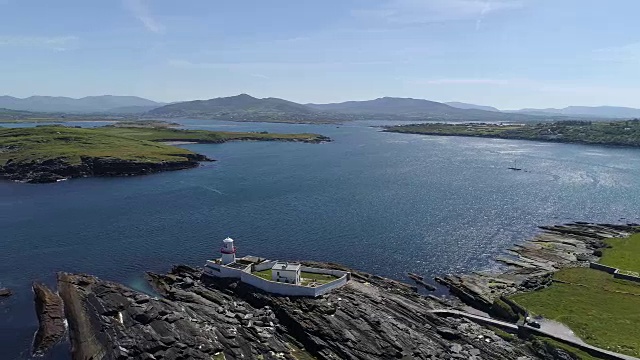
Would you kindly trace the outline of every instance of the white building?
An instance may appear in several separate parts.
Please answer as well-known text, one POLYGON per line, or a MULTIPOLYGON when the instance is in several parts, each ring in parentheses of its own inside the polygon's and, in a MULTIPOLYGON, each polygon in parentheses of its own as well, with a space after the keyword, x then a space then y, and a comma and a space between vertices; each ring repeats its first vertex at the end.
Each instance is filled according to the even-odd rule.
POLYGON ((206 277, 215 278, 238 279, 242 282, 264 291, 275 294, 286 296, 294 296, 317 297, 347 284, 351 277, 350 272, 331 269, 316 268, 280 261, 273 261, 253 256, 247 256, 236 259, 236 249, 233 238, 225 238, 220 251, 221 257, 206 261, 202 275, 206 277), (331 275, 332 279, 323 283, 315 281, 304 285, 301 282, 301 272, 308 274, 318 274, 331 275), (268 275, 264 274, 267 270, 271 270, 271 280, 267 279, 268 275))
POLYGON ((292 284, 300 284, 301 264, 292 264, 285 262, 276 262, 272 269, 272 281, 281 282, 292 284))

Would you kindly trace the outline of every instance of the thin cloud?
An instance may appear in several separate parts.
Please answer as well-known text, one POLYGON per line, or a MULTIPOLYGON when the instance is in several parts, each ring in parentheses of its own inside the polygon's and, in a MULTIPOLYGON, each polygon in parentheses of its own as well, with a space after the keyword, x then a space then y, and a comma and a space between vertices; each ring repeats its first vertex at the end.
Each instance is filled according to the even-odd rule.
POLYGON ((141 22, 146 29, 152 32, 160 34, 165 32, 165 27, 155 19, 152 16, 147 5, 145 0, 123 0, 123 4, 126 9, 135 17, 141 22))
POLYGON ((337 61, 315 62, 193 62, 181 59, 170 59, 167 65, 174 67, 188 69, 223 69, 227 70, 240 69, 275 69, 302 68, 337 67, 344 66, 367 66, 384 65, 404 63, 396 61, 337 61))
POLYGON ((65 51, 77 47, 78 37, 74 36, 37 37, 27 36, 0 36, 0 46, 24 47, 37 48, 43 48, 58 51, 65 51))
POLYGON ((632 43, 620 46, 597 49, 593 51, 596 60, 616 62, 640 62, 640 42, 632 43))
POLYGON ((524 6, 523 0, 489 0, 485 1, 471 0, 388 0, 386 3, 379 7, 371 9, 357 10, 353 11, 352 15, 359 18, 382 21, 389 24, 402 25, 420 24, 458 20, 476 20, 476 27, 479 28, 484 17, 495 12, 520 8, 524 6))
POLYGON ((482 78, 444 78, 440 79, 418 80, 410 80, 410 82, 415 83, 425 84, 432 85, 508 85, 512 83, 512 81, 504 79, 482 78))

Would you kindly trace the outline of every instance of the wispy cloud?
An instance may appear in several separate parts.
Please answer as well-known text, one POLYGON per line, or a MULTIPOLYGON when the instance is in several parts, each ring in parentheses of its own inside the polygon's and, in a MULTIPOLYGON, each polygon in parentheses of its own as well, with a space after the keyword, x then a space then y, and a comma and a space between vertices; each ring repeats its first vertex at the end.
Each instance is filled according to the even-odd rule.
POLYGON ((250 74, 250 76, 263 79, 269 79, 271 78, 263 74, 259 74, 255 73, 254 74, 250 74))
POLYGON ((622 62, 640 62, 640 42, 632 43, 620 46, 604 48, 594 50, 594 54, 596 59, 601 61, 622 62))
POLYGON ((180 59, 172 59, 168 61, 168 65, 176 68, 195 69, 224 69, 228 70, 233 69, 277 69, 300 68, 335 67, 346 66, 368 66, 396 64, 403 63, 396 61, 345 61, 291 62, 196 62, 180 59))
POLYGON ((24 47, 39 48, 43 48, 58 51, 65 51, 77 47, 78 37, 74 36, 37 37, 29 36, 0 36, 0 46, 24 47))
POLYGON ((523 0, 487 0, 483 1, 477 0, 388 0, 386 3, 379 7, 371 9, 356 10, 351 13, 356 17, 383 21, 389 24, 405 25, 429 23, 456 20, 476 20, 476 27, 479 28, 484 17, 491 13, 500 11, 520 8, 524 6, 523 0))
POLYGON ((125 8, 135 17, 143 24, 146 29, 152 32, 160 34, 165 32, 165 27, 160 23, 152 16, 148 7, 145 0, 122 0, 125 8))
POLYGON ((441 78, 439 79, 430 79, 424 80, 422 79, 408 80, 408 82, 416 84, 439 85, 509 85, 515 82, 512 80, 504 79, 482 78, 441 78))

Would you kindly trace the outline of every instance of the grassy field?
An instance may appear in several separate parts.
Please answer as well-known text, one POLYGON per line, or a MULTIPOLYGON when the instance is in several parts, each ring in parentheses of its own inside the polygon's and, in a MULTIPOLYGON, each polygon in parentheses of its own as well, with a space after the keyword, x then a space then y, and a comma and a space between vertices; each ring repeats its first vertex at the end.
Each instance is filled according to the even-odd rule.
POLYGON ((121 136, 100 130, 85 129, 49 126, 30 128, 0 128, 0 165, 4 165, 10 159, 15 162, 25 162, 58 158, 65 158, 69 164, 80 163, 80 156, 101 157, 110 157, 130 160, 155 162, 162 161, 183 160, 186 154, 193 154, 191 151, 184 149, 152 142, 121 136))
POLYGON ((612 247, 604 250, 600 263, 608 266, 615 267, 622 270, 638 273, 640 273, 640 234, 635 234, 627 238, 615 238, 607 239, 606 243, 612 247))
POLYGON ((178 130, 166 128, 132 128, 122 127, 74 128, 59 126, 42 126, 33 128, 0 128, 0 165, 4 165, 7 161, 24 162, 57 158, 65 158, 69 164, 80 163, 80 156, 97 157, 106 157, 130 160, 153 162, 183 160, 184 156, 193 153, 185 149, 158 143, 164 141, 186 141, 214 143, 237 140, 250 140, 267 141, 272 140, 313 142, 325 140, 324 136, 313 134, 280 134, 258 133, 221 132, 198 130, 178 130))
POLYGON ((265 270, 264 270, 256 272, 252 272, 252 274, 260 277, 267 280, 271 281, 272 279, 272 271, 271 269, 267 269, 265 270))
POLYGON ((511 298, 534 314, 542 315, 546 318, 562 322, 568 326, 581 338, 588 343, 606 349, 634 356, 640 356, 640 285, 635 283, 617 279, 607 273, 587 268, 570 268, 561 270, 554 275, 554 279, 562 281, 567 283, 556 283, 543 290, 515 295, 511 298))
POLYGON ((283 134, 260 132, 226 132, 199 130, 184 130, 165 128, 102 127, 94 130, 107 134, 152 141, 189 141, 214 143, 237 140, 262 140, 305 141, 310 142, 326 140, 323 136, 315 134, 283 134))
MULTIPOLYGON (((322 284, 327 283, 338 278, 332 275, 301 272, 301 285, 307 285, 313 282, 316 282, 322 284)), ((272 270, 270 269, 257 272, 253 272, 253 274, 267 280, 272 280, 272 270)))
POLYGON ((387 127, 384 131, 391 132, 447 136, 463 136, 530 140, 560 142, 590 144, 640 147, 640 120, 631 120, 627 121, 598 122, 576 121, 561 121, 550 123, 519 125, 485 124, 449 124, 437 123, 404 125, 387 127))

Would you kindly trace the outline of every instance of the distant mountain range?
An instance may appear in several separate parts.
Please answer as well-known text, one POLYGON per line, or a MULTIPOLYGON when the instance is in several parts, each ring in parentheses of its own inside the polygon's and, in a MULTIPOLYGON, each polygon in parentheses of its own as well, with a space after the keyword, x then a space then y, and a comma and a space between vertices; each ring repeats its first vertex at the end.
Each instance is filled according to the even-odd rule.
POLYGON ((236 96, 176 103, 156 108, 146 113, 145 117, 173 118, 177 117, 198 118, 214 118, 253 121, 315 121, 374 120, 439 120, 462 121, 501 121, 532 120, 536 117, 520 114, 507 114, 498 112, 475 109, 461 109, 437 102, 422 99, 400 98, 387 97, 364 101, 352 101, 328 104, 300 104, 277 98, 269 98, 259 99, 246 94, 236 96))
POLYGON ((26 98, 17 98, 9 96, 0 96, 0 108, 25 111, 57 113, 95 113, 99 112, 118 113, 142 113, 165 104, 134 96, 122 96, 105 95, 101 96, 90 96, 77 99, 66 97, 38 96, 33 96, 26 98))
POLYGON ((494 107, 488 106, 478 105, 460 102, 445 102, 445 104, 449 105, 449 106, 461 109, 470 109, 483 110, 488 111, 499 112, 500 110, 494 107))
POLYGON ((554 108, 540 109, 528 109, 516 110, 517 113, 535 115, 553 115, 578 116, 612 118, 640 118, 640 109, 624 107, 604 106, 593 107, 581 106, 571 106, 559 109, 554 108))
MULTIPOLYGON (((540 109, 500 110, 494 107, 458 102, 441 103, 422 99, 387 97, 370 100, 323 104, 301 104, 277 98, 256 98, 246 94, 234 96, 167 104, 133 96, 92 96, 76 99, 67 97, 33 96, 22 99, 9 96, 0 96, 0 108, 22 111, 63 114, 98 114, 123 115, 147 118, 181 118, 234 120, 243 121, 314 122, 335 122, 351 120, 394 120, 479 121, 538 121, 572 119, 640 118, 640 109, 607 106, 597 107, 572 106, 561 109, 540 109)), ((10 114, 5 110, 5 117, 17 117, 21 114, 10 114)))
POLYGON ((626 107, 604 106, 591 107, 587 106, 571 106, 563 108, 548 108, 542 109, 528 108, 517 110, 500 110, 494 107, 471 104, 459 102, 448 102, 445 104, 462 109, 479 109, 507 113, 515 113, 539 116, 554 116, 577 117, 619 118, 640 118, 640 109, 626 107))

